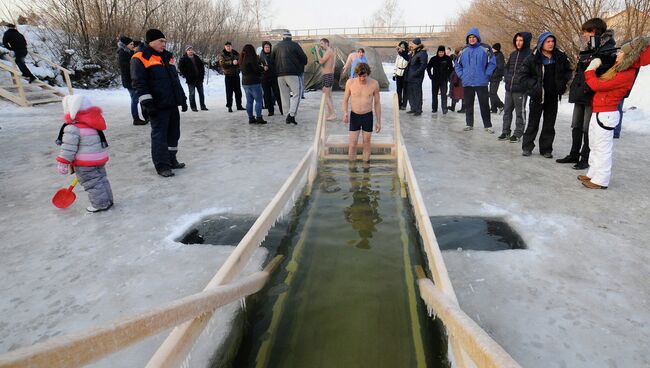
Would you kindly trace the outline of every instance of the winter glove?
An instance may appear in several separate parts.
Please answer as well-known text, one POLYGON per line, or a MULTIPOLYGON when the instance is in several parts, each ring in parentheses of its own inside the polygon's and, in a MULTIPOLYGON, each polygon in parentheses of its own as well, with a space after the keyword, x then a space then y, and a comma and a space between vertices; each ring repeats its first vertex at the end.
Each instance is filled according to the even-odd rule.
POLYGON ((57 168, 58 172, 63 175, 68 174, 69 171, 68 166, 70 165, 59 162, 58 161, 57 168))
POLYGON ((395 81, 396 81, 396 77, 397 76, 393 75, 392 80, 395 81))
POLYGON ((150 117, 154 117, 156 116, 158 111, 157 110, 154 102, 152 99, 148 99, 141 103, 142 107, 146 109, 147 113, 150 117))
POLYGON ((183 103, 182 107, 181 105, 182 112, 184 112, 188 111, 188 105, 185 103, 183 103))
POLYGON ((599 67, 601 66, 602 62, 600 58, 594 58, 590 63, 586 70, 586 71, 595 70, 599 67))

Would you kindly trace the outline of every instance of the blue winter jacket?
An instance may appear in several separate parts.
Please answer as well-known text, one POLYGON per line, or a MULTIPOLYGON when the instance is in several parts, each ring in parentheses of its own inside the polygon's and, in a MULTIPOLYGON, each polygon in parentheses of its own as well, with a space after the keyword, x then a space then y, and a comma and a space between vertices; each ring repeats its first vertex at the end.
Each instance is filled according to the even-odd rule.
POLYGON ((468 87, 488 86, 490 77, 496 67, 496 61, 494 57, 490 46, 481 42, 480 34, 478 28, 471 28, 467 34, 466 39, 466 46, 461 52, 454 67, 457 75, 461 78, 463 86, 468 87), (470 35, 476 36, 478 41, 475 45, 470 45, 468 41, 470 35))

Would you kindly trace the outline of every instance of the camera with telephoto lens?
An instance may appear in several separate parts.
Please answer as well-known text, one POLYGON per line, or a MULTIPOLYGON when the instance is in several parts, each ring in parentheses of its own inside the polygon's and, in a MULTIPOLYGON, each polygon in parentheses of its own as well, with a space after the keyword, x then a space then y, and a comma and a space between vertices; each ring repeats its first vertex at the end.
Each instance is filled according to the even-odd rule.
POLYGON ((611 46, 602 47, 601 42, 601 37, 596 35, 597 36, 591 36, 589 42, 587 51, 589 52, 589 62, 595 58, 599 58, 602 62, 601 66, 597 70, 597 74, 599 75, 610 68, 615 64, 617 55, 618 48, 611 46))

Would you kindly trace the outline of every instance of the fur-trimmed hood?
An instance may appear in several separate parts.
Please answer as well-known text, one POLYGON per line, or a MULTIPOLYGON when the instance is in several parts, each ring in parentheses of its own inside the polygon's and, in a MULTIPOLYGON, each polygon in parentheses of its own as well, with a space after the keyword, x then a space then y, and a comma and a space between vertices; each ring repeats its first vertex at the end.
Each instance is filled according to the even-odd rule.
POLYGON ((629 44, 632 48, 632 52, 626 53, 623 59, 616 68, 617 71, 623 71, 629 69, 639 58, 641 54, 646 48, 650 43, 648 37, 639 37, 621 46, 623 47, 629 44))

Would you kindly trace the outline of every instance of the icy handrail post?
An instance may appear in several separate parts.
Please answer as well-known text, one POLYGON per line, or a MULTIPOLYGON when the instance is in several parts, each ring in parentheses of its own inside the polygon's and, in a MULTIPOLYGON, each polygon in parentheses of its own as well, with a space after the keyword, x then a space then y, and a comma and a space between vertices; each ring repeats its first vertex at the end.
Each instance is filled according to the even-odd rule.
MULTIPOLYGON (((444 293, 436 288, 432 281, 426 277, 421 269, 416 271, 418 278, 417 282, 421 292, 421 297, 429 307, 433 309, 438 317, 442 320, 450 335, 454 337, 454 340, 461 344, 464 350, 477 367, 494 368, 521 368, 517 362, 475 322, 466 314, 462 310, 454 300, 452 300, 444 293)), ((461 362, 461 366, 466 365, 461 362)))
POLYGON ((396 157, 397 166, 397 170, 398 176, 401 182, 405 181, 404 180, 404 173, 402 159, 401 134, 401 130, 399 112, 399 103, 397 93, 393 93, 393 101, 394 133, 394 137, 395 151, 394 153, 396 157))
MULTIPOLYGON (((316 154, 311 146, 298 165, 287 179, 278 192, 266 207, 246 234, 229 256, 205 288, 206 290, 228 283, 239 274, 279 216, 303 177, 307 174, 312 155, 316 154)), ((162 367, 169 367, 178 368, 191 350, 196 340, 207 325, 213 314, 212 311, 201 315, 192 320, 174 328, 146 365, 147 368, 162 367)))
POLYGON ((3 88, 0 88, 0 96, 1 96, 23 107, 31 106, 31 103, 27 100, 21 79, 22 75, 18 69, 13 58, 7 55, 6 58, 12 62, 13 67, 8 66, 0 62, 0 68, 12 74, 12 78, 15 86, 16 86, 18 95, 3 88))
POLYGON ((68 367, 77 367, 91 363, 155 334, 175 326, 196 316, 216 309, 255 293, 262 289, 282 260, 283 256, 276 256, 263 270, 246 277, 237 282, 217 287, 173 301, 139 314, 110 322, 102 326, 69 336, 61 336, 45 342, 10 352, 0 356, 0 368, 45 367, 49 368, 68 367))

